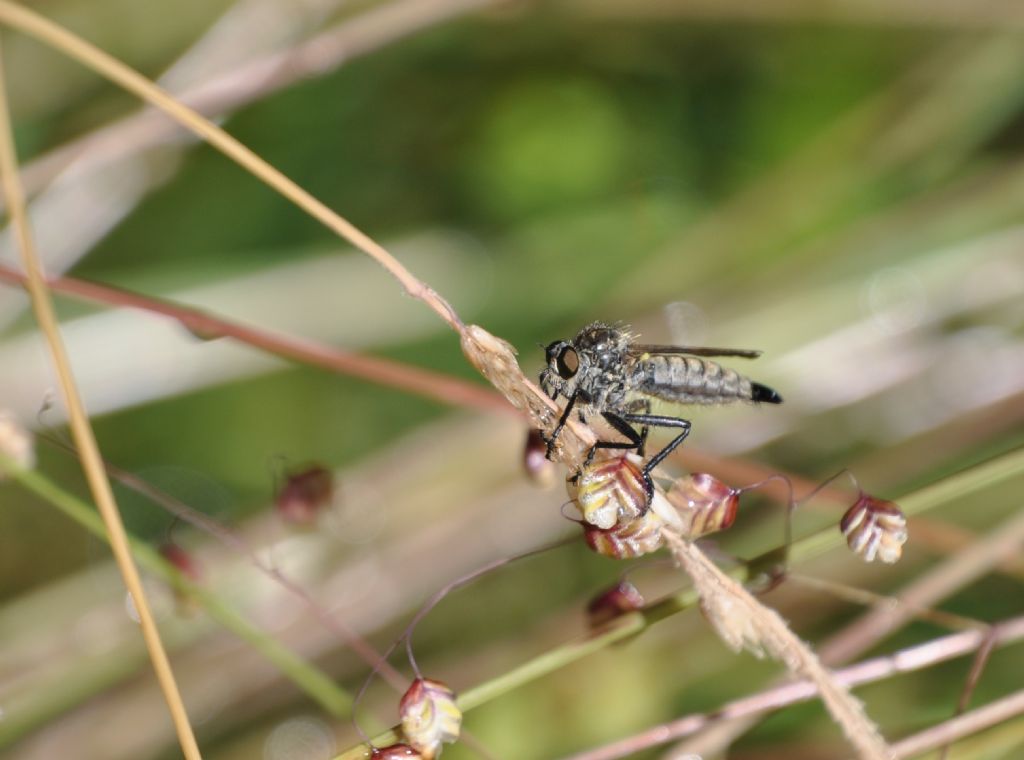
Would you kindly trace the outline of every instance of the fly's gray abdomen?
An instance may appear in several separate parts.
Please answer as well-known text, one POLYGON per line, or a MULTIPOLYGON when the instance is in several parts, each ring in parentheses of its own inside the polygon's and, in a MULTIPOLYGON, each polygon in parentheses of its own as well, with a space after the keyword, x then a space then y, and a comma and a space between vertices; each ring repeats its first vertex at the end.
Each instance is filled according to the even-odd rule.
POLYGON ((686 404, 710 404, 727 403, 740 400, 751 401, 758 400, 753 385, 749 379, 730 369, 725 368, 715 362, 697 357, 677 355, 658 355, 641 359, 641 380, 637 391, 669 401, 686 404))

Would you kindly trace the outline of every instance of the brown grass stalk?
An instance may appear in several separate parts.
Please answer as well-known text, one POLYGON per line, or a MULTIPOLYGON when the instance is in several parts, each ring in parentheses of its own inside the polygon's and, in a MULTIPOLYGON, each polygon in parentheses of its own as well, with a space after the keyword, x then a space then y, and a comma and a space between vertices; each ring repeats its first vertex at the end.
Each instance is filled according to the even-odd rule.
MULTIPOLYGON (((527 412, 533 425, 543 430, 551 430, 559 412, 557 405, 521 373, 512 346, 477 326, 466 326, 450 304, 432 288, 420 280, 378 243, 328 207, 219 127, 176 100, 143 76, 108 54, 35 12, 5 0, 0 0, 0 21, 59 50, 166 113, 179 123, 203 139, 328 228, 371 257, 400 282, 408 294, 426 304, 460 335, 463 352, 470 361, 514 406, 527 412)), ((578 462, 582 452, 595 442, 592 430, 571 420, 562 434, 556 456, 570 464, 578 462)))
MULTIPOLYGON (((179 101, 210 118, 221 117, 258 100, 309 78, 322 75, 390 44, 474 10, 495 4, 495 0, 398 0, 373 7, 353 17, 347 18, 307 39, 285 49, 264 54, 188 88, 175 96, 179 101)), ((143 110, 107 124, 61 145, 25 165, 22 170, 23 183, 29 195, 34 194, 72 163, 83 159, 90 165, 115 161, 169 141, 178 136, 178 130, 156 111, 143 110)))
MULTIPOLYGON (((459 334, 464 355, 516 408, 527 411, 532 425, 545 431, 553 428, 559 412, 558 406, 522 374, 511 346, 477 326, 464 324, 452 306, 430 286, 420 280, 382 246, 287 177, 225 131, 175 99, 142 75, 98 48, 35 12, 5 0, 0 0, 0 22, 33 37, 73 58, 164 112, 334 232, 371 257, 400 282, 409 295, 423 302, 459 334)), ((582 454, 595 440, 591 430, 571 419, 561 437, 555 457, 571 465, 578 462, 582 454)))
POLYGON ((201 755, 127 541, 127 537, 88 416, 78 392, 72 368, 64 347, 55 313, 35 249, 24 197, 18 175, 18 166, 6 93, 6 75, 0 54, 0 175, 21 258, 27 275, 27 286, 39 326, 46 339, 59 378, 61 390, 68 410, 71 429, 81 457, 87 480, 106 527, 117 564, 137 610, 147 649, 170 712, 181 747, 187 760, 201 760, 201 755))
MULTIPOLYGON (((170 317, 192 332, 205 338, 227 337, 282 358, 391 387, 455 406, 474 408, 493 413, 516 414, 514 410, 495 393, 477 384, 429 370, 382 358, 347 351, 310 340, 281 334, 266 329, 238 323, 217 315, 181 304, 148 296, 113 286, 67 277, 55 277, 48 280, 50 290, 87 302, 138 309, 170 317)), ((23 274, 0 264, 0 281, 15 284, 23 284, 27 281, 23 274)))
POLYGON ((182 104, 148 79, 104 51, 35 12, 8 0, 0 0, 0 22, 55 48, 169 115, 176 121, 224 154, 335 233, 372 258, 397 279, 409 295, 423 302, 456 331, 461 331, 463 324, 452 306, 434 290, 420 280, 381 245, 226 132, 192 109, 182 104))

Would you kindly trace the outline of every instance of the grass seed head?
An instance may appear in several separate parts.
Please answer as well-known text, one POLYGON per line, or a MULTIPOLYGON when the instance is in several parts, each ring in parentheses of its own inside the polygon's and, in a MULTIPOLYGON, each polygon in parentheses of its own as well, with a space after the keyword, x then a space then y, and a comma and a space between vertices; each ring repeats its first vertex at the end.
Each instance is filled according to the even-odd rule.
POLYGON ((312 465, 303 469, 290 473, 275 499, 275 506, 278 513, 286 522, 299 525, 307 525, 313 522, 321 511, 333 502, 335 486, 333 473, 325 467, 318 465, 312 465))
POLYGON ((876 558, 885 563, 894 563, 900 559, 903 545, 908 539, 906 516, 894 502, 879 499, 863 493, 843 516, 840 522, 840 529, 846 538, 848 547, 866 562, 873 562, 876 558))
POLYGON ((676 480, 667 493, 667 499, 678 512, 683 523, 681 535, 691 540, 729 528, 735 520, 738 507, 738 492, 718 479, 706 473, 695 473, 676 480))
POLYGON ((441 682, 423 678, 417 678, 403 696, 399 707, 402 729, 409 744, 427 760, 431 760, 440 754, 442 744, 455 742, 460 734, 462 714, 456 703, 454 691, 441 682))
POLYGON ((567 493, 578 508, 585 523, 606 531, 620 524, 630 523, 643 515, 647 511, 648 499, 642 473, 636 457, 629 455, 621 455, 593 462, 585 466, 574 476, 567 480, 567 493))
POLYGON ((644 606, 645 600, 637 588, 631 582, 623 581, 598 594, 589 602, 586 609, 588 622, 591 628, 597 628, 626 613, 640 609, 644 606))

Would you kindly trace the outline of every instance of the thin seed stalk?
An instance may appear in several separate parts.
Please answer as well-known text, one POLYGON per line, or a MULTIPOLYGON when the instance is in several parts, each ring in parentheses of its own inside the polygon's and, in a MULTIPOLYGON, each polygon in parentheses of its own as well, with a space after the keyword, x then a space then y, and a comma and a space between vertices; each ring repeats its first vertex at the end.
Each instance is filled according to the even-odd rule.
MULTIPOLYGON (((296 685, 331 714, 338 717, 346 717, 350 711, 353 698, 329 677, 279 641, 256 627, 209 589, 188 579, 148 544, 129 535, 128 540, 132 552, 141 567, 180 588, 191 597, 216 621, 225 628, 249 643, 296 685)), ((21 469, 10 459, 0 454, 0 471, 6 472, 11 478, 79 524, 89 532, 102 540, 108 540, 103 524, 98 514, 88 505, 52 482, 38 472, 21 469)))

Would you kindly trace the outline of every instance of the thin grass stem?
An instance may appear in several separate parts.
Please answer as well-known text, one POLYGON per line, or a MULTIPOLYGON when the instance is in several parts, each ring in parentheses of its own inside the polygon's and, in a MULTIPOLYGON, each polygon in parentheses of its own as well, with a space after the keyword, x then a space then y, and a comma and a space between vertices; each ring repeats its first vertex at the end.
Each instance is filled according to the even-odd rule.
POLYGON ((70 424, 89 486, 97 505, 120 572, 137 610, 146 646, 173 722, 180 746, 187 760, 201 760, 201 754, 127 541, 127 537, 87 412, 81 399, 35 248, 23 193, 18 176, 18 164, 6 94, 6 75, 0 54, 0 175, 19 251, 28 280, 27 285, 36 319, 44 336, 56 369, 62 394, 68 411, 70 424))
MULTIPOLYGON (((111 286, 68 277, 55 277, 48 280, 50 290, 87 302, 138 309, 170 317, 195 334, 210 338, 227 337, 282 358, 348 376, 356 377, 456 406, 474 408, 493 413, 518 415, 517 411, 498 394, 478 384, 411 365, 373 356, 346 351, 307 339, 290 336, 232 321, 204 310, 111 286)), ((15 284, 24 284, 26 276, 0 263, 0 281, 15 284)))
MULTIPOLYGON (((251 623, 209 589, 188 579, 148 544, 129 535, 128 540, 132 552, 141 566, 179 588, 198 603, 215 621, 251 645, 296 685, 330 714, 339 717, 348 716, 351 706, 351 696, 329 677, 286 646, 251 623)), ((7 472, 11 478, 76 522, 96 537, 106 541, 106 533, 102 521, 92 508, 39 473, 18 468, 12 460, 0 455, 0 470, 7 472)), ((34 724, 24 726, 23 731, 29 731, 34 724)))
MULTIPOLYGON (((750 717, 813 698, 817 694, 814 686, 810 681, 802 680, 782 684, 726 704, 711 712, 690 714, 600 747, 573 755, 565 760, 615 760, 692 734, 715 722, 750 717)), ((993 626, 992 635, 978 629, 949 635, 855 664, 833 672, 834 679, 849 687, 859 686, 930 667, 976 651, 990 640, 999 647, 1017 643, 1024 638, 1024 618, 1014 618, 993 626)))
POLYGON ((422 301, 453 329, 461 333, 464 325, 452 306, 433 289, 421 281, 381 245, 226 132, 192 109, 182 104, 148 79, 112 56, 48 19, 16 3, 0 0, 0 22, 60 51, 166 113, 181 125, 197 135, 345 240, 374 259, 399 281, 409 295, 422 301))

